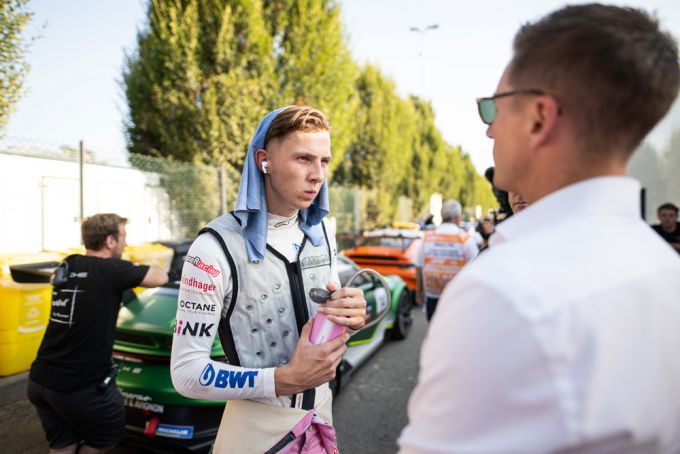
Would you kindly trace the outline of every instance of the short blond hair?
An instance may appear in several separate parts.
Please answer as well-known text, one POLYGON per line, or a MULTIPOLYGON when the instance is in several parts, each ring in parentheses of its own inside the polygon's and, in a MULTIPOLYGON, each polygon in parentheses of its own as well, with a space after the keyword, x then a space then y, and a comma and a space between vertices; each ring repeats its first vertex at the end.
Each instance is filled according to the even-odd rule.
POLYGON ((284 137, 291 132, 300 131, 304 132, 325 131, 330 131, 330 124, 327 118, 323 112, 310 106, 302 105, 304 106, 293 106, 286 109, 279 113, 271 124, 264 141, 265 148, 271 140, 284 137))

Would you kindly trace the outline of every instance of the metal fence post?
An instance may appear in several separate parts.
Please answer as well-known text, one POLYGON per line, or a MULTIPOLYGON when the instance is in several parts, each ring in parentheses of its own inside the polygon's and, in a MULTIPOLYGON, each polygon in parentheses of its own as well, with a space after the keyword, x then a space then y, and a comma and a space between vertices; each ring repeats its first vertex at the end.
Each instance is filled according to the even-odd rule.
POLYGON ((85 149, 83 139, 79 143, 79 153, 78 157, 79 169, 79 201, 80 207, 79 209, 80 223, 82 223, 84 216, 84 182, 83 178, 84 174, 84 159, 85 149))
POLYGON ((361 234, 361 192, 358 187, 354 186, 352 189, 354 193, 353 202, 354 205, 353 209, 354 221, 354 234, 361 234))
POLYGON ((226 204, 226 169, 224 164, 221 164, 219 170, 219 177, 220 199, 220 208, 221 212, 218 214, 221 215, 227 212, 226 204))

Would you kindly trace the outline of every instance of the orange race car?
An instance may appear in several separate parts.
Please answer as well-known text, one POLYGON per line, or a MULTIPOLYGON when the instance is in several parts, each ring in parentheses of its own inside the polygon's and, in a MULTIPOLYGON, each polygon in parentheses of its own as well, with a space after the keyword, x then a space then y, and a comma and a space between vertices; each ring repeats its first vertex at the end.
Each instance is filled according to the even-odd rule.
POLYGON ((355 247, 342 251, 342 254, 349 258, 361 267, 372 268, 384 275, 394 274, 400 276, 406 283, 411 293, 415 296, 416 286, 416 272, 414 262, 423 237, 423 232, 415 229, 407 229, 387 228, 366 232, 359 240, 359 244, 355 247))

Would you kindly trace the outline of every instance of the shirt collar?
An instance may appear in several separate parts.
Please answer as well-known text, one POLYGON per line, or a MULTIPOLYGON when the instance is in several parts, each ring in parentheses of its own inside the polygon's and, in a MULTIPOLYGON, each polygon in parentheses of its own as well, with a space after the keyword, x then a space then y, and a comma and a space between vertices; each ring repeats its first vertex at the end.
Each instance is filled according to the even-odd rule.
POLYGON ((288 217, 276 215, 272 213, 268 213, 268 230, 279 229, 283 229, 290 228, 299 224, 298 220, 299 218, 299 211, 292 216, 288 217))
POLYGON ((634 217, 640 217, 640 183, 633 178, 617 176, 607 176, 588 179, 568 186, 549 194, 497 226, 496 231, 491 237, 490 246, 529 234, 533 231, 587 214, 604 213, 634 217))
POLYGON ((460 227, 453 223, 448 222, 444 222, 439 226, 441 227, 445 227, 450 229, 452 228, 459 229, 460 227))

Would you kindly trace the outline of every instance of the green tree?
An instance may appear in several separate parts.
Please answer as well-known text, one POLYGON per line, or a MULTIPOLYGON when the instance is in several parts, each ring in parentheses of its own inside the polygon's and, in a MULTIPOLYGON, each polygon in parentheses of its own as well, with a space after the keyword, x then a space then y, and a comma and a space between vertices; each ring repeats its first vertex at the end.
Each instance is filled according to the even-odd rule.
POLYGON ((130 111, 126 127, 129 152, 208 164, 225 163, 236 169, 241 168, 254 127, 266 111, 270 110, 275 86, 273 78, 272 41, 265 27, 260 2, 255 0, 151 0, 148 9, 149 24, 139 33, 137 51, 128 57, 122 80, 130 111))
POLYGON ((297 104, 309 104, 323 111, 328 117, 332 126, 333 160, 331 164, 331 172, 341 162, 354 134, 356 103, 355 83, 358 73, 356 63, 352 60, 343 31, 340 7, 337 2, 330 0, 264 0, 264 13, 269 32, 273 39, 273 51, 275 62, 275 72, 279 90, 278 103, 282 105, 297 104))
POLYGON ((399 205, 399 197, 405 195, 407 189, 406 178, 409 171, 408 163, 411 159, 413 138, 417 132, 413 119, 415 114, 412 105, 398 96, 393 82, 382 75, 377 67, 368 64, 362 70, 356 82, 356 90, 359 102, 356 114, 356 126, 354 130, 354 137, 348 148, 344 161, 334 175, 335 181, 372 189, 368 193, 367 208, 370 212, 367 218, 376 225, 385 225, 395 219, 399 205))
POLYGON ((29 66, 25 59, 28 48, 28 43, 23 35, 26 26, 33 15, 26 7, 30 0, 0 0, 0 132, 6 127, 9 116, 12 112, 14 106, 23 93, 23 82, 29 70, 29 66))
POLYGON ((356 84, 359 101, 356 117, 355 137, 349 146, 345 161, 335 171, 334 180, 343 184, 360 186, 365 190, 368 227, 386 225, 399 218, 400 210, 407 207, 416 217, 423 218, 429 210, 430 197, 437 192, 445 198, 455 198, 471 207, 480 203, 485 209, 493 205, 493 197, 489 186, 481 176, 477 174, 468 157, 464 157, 461 148, 448 145, 435 125, 435 115, 430 103, 415 97, 403 99, 398 96, 394 83, 383 75, 378 68, 367 64, 361 71, 356 84), (399 199, 405 196, 411 200, 410 205, 399 199))
POLYGON ((415 108, 417 128, 417 134, 412 161, 412 170, 409 175, 409 194, 413 199, 417 212, 421 218, 428 212, 430 197, 435 193, 441 194, 444 199, 458 199, 464 207, 471 208, 481 204, 483 210, 497 206, 490 186, 482 176, 478 174, 468 155, 464 154, 461 147, 453 147, 445 141, 435 124, 435 115, 430 103, 412 95, 410 99, 415 108))
MULTIPOLYGON (((126 128, 132 164, 142 168, 147 161, 138 159, 140 155, 187 162, 195 165, 156 170, 165 176, 161 180, 172 200, 173 208, 186 235, 193 236, 197 229, 219 213, 219 195, 215 164, 224 164, 230 174, 241 169, 255 125, 272 106, 272 95, 275 91, 271 53, 272 41, 265 28, 260 2, 255 0, 152 0, 148 7, 148 26, 139 33, 137 51, 128 57, 123 76, 123 85, 130 113, 126 128)), ((228 193, 235 193, 239 181, 232 178, 228 193)))

